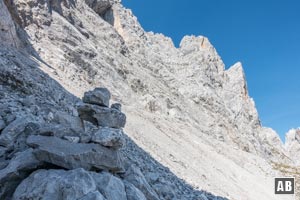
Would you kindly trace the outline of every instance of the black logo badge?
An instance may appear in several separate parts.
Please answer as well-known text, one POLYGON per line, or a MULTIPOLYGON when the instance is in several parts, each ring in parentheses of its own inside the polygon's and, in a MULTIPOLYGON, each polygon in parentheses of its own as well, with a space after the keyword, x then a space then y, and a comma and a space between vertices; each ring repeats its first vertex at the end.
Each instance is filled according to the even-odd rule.
POLYGON ((295 192, 295 178, 275 178, 275 194, 294 194, 295 192))

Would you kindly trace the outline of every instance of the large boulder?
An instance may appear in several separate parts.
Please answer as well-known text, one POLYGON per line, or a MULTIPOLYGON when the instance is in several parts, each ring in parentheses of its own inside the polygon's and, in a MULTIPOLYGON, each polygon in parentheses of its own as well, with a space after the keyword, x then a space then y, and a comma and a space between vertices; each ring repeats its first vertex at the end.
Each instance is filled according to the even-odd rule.
POLYGON ((43 164, 42 163, 36 159, 32 152, 32 149, 26 149, 28 150, 19 153, 14 157, 4 169, 0 170, 0 199, 6 199, 14 191, 16 187, 25 177, 39 166, 43 164))
POLYGON ((27 125, 31 123, 33 120, 32 118, 28 116, 29 117, 18 118, 16 119, 5 128, 2 131, 0 137, 0 146, 9 147, 13 146, 14 143, 19 135, 23 133, 27 125))
POLYGON ((95 105, 88 104, 78 105, 78 112, 80 117, 84 120, 89 121, 95 125, 105 127, 117 128, 121 128, 125 126, 126 120, 126 115, 118 110, 116 109, 103 107, 95 105))
POLYGON ((123 171, 122 160, 119 152, 102 146, 98 144, 92 144, 75 143, 60 139, 60 138, 44 136, 29 136, 27 140, 27 144, 35 149, 34 154, 38 160, 53 164, 64 168, 69 169, 83 168, 87 170, 96 169, 103 169, 112 171, 116 172, 123 171))
POLYGON ((93 104, 101 106, 109 107, 109 103, 111 96, 111 95, 108 89, 104 88, 96 88, 92 91, 89 91, 84 93, 83 101, 84 103, 93 104))
POLYGON ((68 171, 62 170, 39 170, 33 173, 20 184, 15 191, 13 196, 13 200, 27 199, 27 200, 31 199, 35 200, 39 199, 48 200, 75 200, 86 197, 94 194, 97 190, 95 183, 91 175, 86 171, 82 169, 76 169, 68 171))
POLYGON ((101 144, 103 146, 110 147, 116 149, 117 149, 121 148, 124 144, 125 142, 123 134, 124 136, 123 130, 111 128, 107 128, 103 127, 105 128, 101 128, 96 132, 94 133, 91 139, 92 142, 101 144))
POLYGON ((104 196, 107 200, 127 200, 126 196, 125 187, 122 181, 118 178, 109 173, 105 172, 101 172, 103 173, 92 173, 92 176, 95 181, 97 188, 104 196))
POLYGON ((137 166, 131 165, 128 169, 125 174, 125 180, 132 184, 142 192, 148 200, 159 200, 159 198, 155 191, 154 191, 146 180, 143 174, 137 166))
POLYGON ((56 113, 55 111, 53 118, 52 122, 53 122, 64 125, 64 126, 69 127, 74 130, 78 131, 79 132, 84 130, 83 124, 82 120, 78 117, 77 116, 73 116, 65 112, 57 111, 56 113))
POLYGON ((144 194, 132 184, 127 181, 124 181, 125 188, 127 197, 127 200, 147 200, 144 194))

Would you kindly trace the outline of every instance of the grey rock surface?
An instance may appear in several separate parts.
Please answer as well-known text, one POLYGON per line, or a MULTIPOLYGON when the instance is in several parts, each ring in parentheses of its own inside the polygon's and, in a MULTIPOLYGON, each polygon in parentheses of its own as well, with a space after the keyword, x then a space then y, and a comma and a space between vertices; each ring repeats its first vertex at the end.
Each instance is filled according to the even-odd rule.
POLYGON ((19 135, 23 133, 26 127, 32 120, 29 116, 26 117, 17 119, 12 122, 3 130, 2 131, 0 137, 0 145, 6 147, 13 145, 19 135))
POLYGON ((97 187, 97 188, 103 195, 107 200, 127 200, 126 196, 125 187, 122 181, 118 178, 109 173, 105 172, 101 172, 103 173, 91 173, 97 187))
POLYGON ((101 146, 111 147, 115 149, 119 149, 119 148, 123 147, 123 146, 125 142, 124 138, 124 134, 122 130, 118 129, 111 128, 107 128, 103 127, 105 128, 101 128, 96 132, 94 133, 91 139, 92 142, 97 143, 103 145, 101 146))
POLYGON ((115 103, 111 105, 111 108, 121 111, 122 107, 123 106, 119 103, 115 103))
POLYGON ((124 181, 125 188, 127 197, 127 200, 147 200, 143 193, 132 184, 127 181, 124 181))
MULTIPOLYGON (((70 200, 79 199, 92 194, 89 194, 97 191, 95 183, 93 179, 90 174, 86 171, 82 169, 77 169, 68 171, 62 170, 38 170, 32 174, 27 178, 17 187, 12 199, 14 200, 25 199, 31 199, 35 200, 39 199, 48 200, 70 200)), ((101 197, 99 194, 97 198, 101 197)))
POLYGON ((34 153, 38 160, 46 162, 68 169, 85 168, 83 169, 89 170, 93 168, 100 169, 104 169, 114 171, 123 171, 122 163, 122 159, 119 152, 103 147, 97 144, 92 144, 74 143, 54 137, 40 136, 29 136, 27 140, 28 145, 35 148, 34 153))
POLYGON ((159 198, 155 191, 153 190, 146 180, 140 169, 135 166, 130 166, 128 170, 126 172, 125 177, 124 179, 135 186, 137 188, 144 194, 147 199, 152 200, 158 200, 159 198))
POLYGON ((98 106, 96 105, 85 104, 83 105, 79 105, 78 108, 78 112, 80 117, 84 120, 89 121, 98 126, 114 128, 120 128, 124 127, 126 122, 126 118, 125 114, 115 109, 98 106))
POLYGON ((0 195, 1 199, 10 198, 15 189, 18 185, 28 174, 37 169, 38 166, 42 165, 42 163, 36 159, 32 152, 32 149, 29 149, 19 153, 13 158, 11 160, 7 166, 3 169, 0 170, 0 195))
POLYGON ((106 107, 109 107, 109 103, 111 96, 111 95, 108 89, 106 88, 95 88, 93 91, 89 91, 84 93, 83 99, 82 99, 84 103, 93 104, 106 107))

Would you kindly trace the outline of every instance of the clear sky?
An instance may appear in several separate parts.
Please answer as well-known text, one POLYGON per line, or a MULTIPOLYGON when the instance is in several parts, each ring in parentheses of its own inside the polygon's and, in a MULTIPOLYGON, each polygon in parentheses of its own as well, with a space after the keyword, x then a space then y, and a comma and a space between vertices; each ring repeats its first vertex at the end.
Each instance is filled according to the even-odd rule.
POLYGON ((284 134, 291 128, 295 128, 300 127, 300 0, 196 0, 149 0, 145 1, 139 0, 122 0, 125 7, 132 9, 135 14, 146 31, 152 31, 163 34, 172 38, 176 46, 178 46, 183 35, 205 35, 215 47, 222 58, 227 69, 236 62, 241 60, 245 71, 250 95, 254 98, 260 117, 262 124, 265 126, 271 127, 278 132, 282 139, 284 139, 284 134))

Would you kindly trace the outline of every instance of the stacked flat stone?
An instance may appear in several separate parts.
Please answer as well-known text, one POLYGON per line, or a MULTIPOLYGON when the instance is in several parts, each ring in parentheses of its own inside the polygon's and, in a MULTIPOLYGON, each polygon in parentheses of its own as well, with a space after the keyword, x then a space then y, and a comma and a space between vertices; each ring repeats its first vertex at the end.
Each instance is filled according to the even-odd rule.
POLYGON ((108 89, 104 88, 96 88, 92 91, 89 91, 84 94, 83 101, 85 104, 79 106, 78 109, 79 117, 83 120, 88 121, 92 123, 99 128, 98 130, 92 134, 91 141, 99 144, 103 146, 111 148, 116 150, 122 147, 124 143, 123 133, 122 129, 125 125, 126 121, 126 115, 121 112, 121 104, 117 103, 113 104, 109 109, 109 103, 111 95, 108 89))

